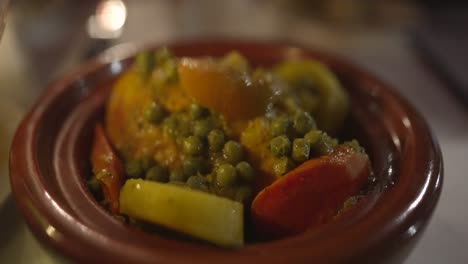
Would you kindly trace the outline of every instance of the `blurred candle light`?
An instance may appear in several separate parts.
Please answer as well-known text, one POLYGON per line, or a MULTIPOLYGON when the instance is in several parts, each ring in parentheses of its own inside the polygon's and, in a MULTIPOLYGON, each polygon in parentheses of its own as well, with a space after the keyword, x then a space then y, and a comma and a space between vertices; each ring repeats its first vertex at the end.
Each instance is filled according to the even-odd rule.
POLYGON ((95 14, 90 17, 88 21, 88 33, 92 38, 105 39, 109 39, 116 38, 120 36, 127 17, 127 10, 125 4, 120 0, 104 0, 99 3, 96 9, 95 14))

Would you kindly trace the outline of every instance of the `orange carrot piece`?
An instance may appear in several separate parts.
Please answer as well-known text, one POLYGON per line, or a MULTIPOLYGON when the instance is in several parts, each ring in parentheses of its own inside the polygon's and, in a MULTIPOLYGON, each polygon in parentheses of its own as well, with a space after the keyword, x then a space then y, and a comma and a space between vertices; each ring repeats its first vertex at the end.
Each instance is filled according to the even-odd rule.
POLYGON ((325 223, 331 220, 349 197, 356 194, 369 177, 371 171, 368 156, 345 146, 340 146, 330 155, 307 161, 260 192, 252 203, 252 219, 257 233, 264 237, 281 237, 296 234, 325 223))
POLYGON ((119 201, 120 189, 124 180, 124 172, 121 160, 120 160, 110 143, 101 124, 97 124, 95 128, 94 139, 91 158, 93 171, 100 183, 103 191, 104 196, 110 203, 111 212, 115 214, 119 213, 119 201))

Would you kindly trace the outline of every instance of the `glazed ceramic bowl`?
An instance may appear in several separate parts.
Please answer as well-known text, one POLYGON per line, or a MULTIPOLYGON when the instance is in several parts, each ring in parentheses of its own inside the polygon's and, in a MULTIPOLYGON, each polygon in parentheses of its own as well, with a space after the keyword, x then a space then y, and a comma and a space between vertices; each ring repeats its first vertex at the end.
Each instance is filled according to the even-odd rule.
POLYGON ((439 198, 442 184, 442 160, 440 150, 425 121, 413 108, 390 87, 369 74, 335 57, 319 52, 288 45, 230 41, 194 41, 168 45, 179 56, 222 55, 231 50, 238 50, 256 65, 271 65, 289 57, 315 58, 327 64, 338 76, 349 92, 352 103, 352 110, 346 126, 346 134, 356 137, 366 147, 371 158, 377 181, 376 187, 354 208, 323 228, 280 240, 247 244, 244 248, 229 250, 160 234, 147 234, 124 225, 100 207, 86 187, 85 181, 91 174, 89 158, 93 127, 98 120, 102 120, 105 104, 115 80, 131 65, 132 57, 111 61, 97 60, 85 65, 72 74, 52 84, 21 123, 14 139, 10 159, 10 173, 12 189, 18 206, 31 229, 39 239, 62 254, 76 261, 88 263, 266 263, 298 263, 371 262, 399 262, 407 256, 426 226, 439 198))

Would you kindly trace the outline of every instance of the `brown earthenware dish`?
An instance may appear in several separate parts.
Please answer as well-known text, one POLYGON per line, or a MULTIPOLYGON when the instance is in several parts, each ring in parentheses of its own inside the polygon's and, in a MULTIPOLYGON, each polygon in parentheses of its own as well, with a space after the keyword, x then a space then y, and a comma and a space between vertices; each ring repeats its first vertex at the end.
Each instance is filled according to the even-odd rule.
POLYGON ((249 244, 237 250, 229 250, 198 242, 181 240, 167 235, 149 234, 126 226, 106 212, 95 200, 84 183, 91 173, 89 158, 93 127, 98 120, 102 119, 105 104, 114 82, 129 66, 134 58, 105 62, 99 59, 84 66, 72 74, 52 84, 21 123, 16 134, 11 150, 10 163, 10 174, 12 189, 18 206, 35 235, 60 253, 78 262, 90 263, 268 263, 399 262, 407 256, 427 224, 438 200, 441 191, 443 170, 440 150, 425 121, 415 110, 390 87, 367 73, 333 56, 288 45, 230 41, 194 41, 169 45, 177 56, 222 55, 231 50, 238 50, 255 64, 268 66, 291 56, 316 58, 327 64, 338 76, 350 95, 353 107, 346 126, 346 134, 356 137, 366 148, 371 158, 376 178, 376 184, 365 198, 351 210, 323 228, 280 240, 249 244))

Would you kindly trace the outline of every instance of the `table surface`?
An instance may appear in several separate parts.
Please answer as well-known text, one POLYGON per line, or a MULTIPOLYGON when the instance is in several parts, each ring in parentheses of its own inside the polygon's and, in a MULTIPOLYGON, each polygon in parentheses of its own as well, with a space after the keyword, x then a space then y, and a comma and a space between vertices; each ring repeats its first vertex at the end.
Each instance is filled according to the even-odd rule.
MULTIPOLYGON (((183 38, 206 36, 230 37, 269 40, 283 40, 336 53, 373 73, 392 85, 418 109, 426 119, 440 143, 444 159, 445 175, 442 195, 431 221, 417 246, 405 263, 468 263, 468 230, 466 222, 468 210, 463 201, 468 201, 468 163, 466 157, 468 153, 468 106, 461 101, 448 88, 420 59, 414 51, 403 25, 388 24, 377 26, 363 26, 351 16, 342 18, 338 24, 327 19, 311 19, 295 9, 284 5, 284 1, 274 1, 274 6, 264 1, 233 1, 220 3, 220 1, 155 1, 130 1, 127 5, 127 20, 121 36, 105 44, 154 41, 165 42, 183 38)), ((44 250, 31 234, 17 210, 10 192, 7 163, 9 146, 16 126, 49 81, 61 76, 78 65, 104 42, 88 38, 84 27, 89 11, 82 6, 83 16, 76 12, 74 19, 60 11, 63 6, 31 11, 29 7, 19 5, 10 11, 8 23, 0 47, 0 227, 0 263, 55 263, 64 261, 44 250), (72 26, 77 34, 67 34, 72 26), (54 19, 50 19, 50 14, 55 14, 54 19)))

